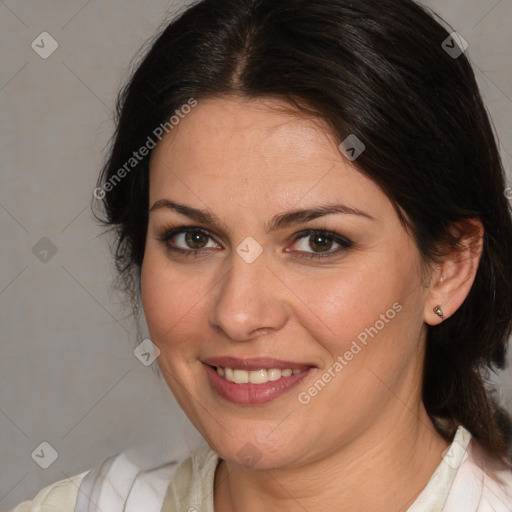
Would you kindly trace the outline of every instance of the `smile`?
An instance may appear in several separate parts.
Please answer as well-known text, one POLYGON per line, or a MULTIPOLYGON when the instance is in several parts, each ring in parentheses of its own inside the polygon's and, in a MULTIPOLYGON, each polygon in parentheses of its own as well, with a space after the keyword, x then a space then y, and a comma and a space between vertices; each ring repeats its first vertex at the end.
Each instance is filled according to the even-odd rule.
POLYGON ((284 397, 315 369, 309 366, 301 368, 265 368, 245 370, 244 369, 215 366, 203 363, 212 391, 219 397, 232 403, 240 405, 254 405, 272 401, 280 397, 284 397))

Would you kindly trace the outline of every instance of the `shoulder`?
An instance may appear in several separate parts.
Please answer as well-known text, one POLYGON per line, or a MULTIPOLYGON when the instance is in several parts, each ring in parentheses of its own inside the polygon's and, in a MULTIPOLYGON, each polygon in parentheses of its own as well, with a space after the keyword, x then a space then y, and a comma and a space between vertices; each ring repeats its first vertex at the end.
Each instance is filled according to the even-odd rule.
POLYGON ((40 490, 32 500, 22 502, 10 512, 89 512, 93 510, 115 512, 127 512, 145 510, 145 512, 160 512, 164 496, 174 471, 181 461, 179 460, 163 461, 153 459, 151 464, 149 460, 142 460, 139 453, 128 450, 105 459, 98 467, 54 483, 40 490))
POLYGON ((86 512, 97 511, 120 512, 160 512, 166 492, 176 470, 182 463, 191 458, 198 448, 204 444, 204 440, 199 435, 192 439, 187 439, 186 445, 168 446, 159 441, 133 445, 125 450, 106 459, 98 466, 90 470, 59 481, 43 489, 31 500, 23 502, 9 512, 86 512))
POLYGON ((474 473, 481 478, 482 484, 482 495, 481 508, 477 509, 483 511, 490 510, 508 512, 512 509, 512 469, 501 462, 495 460, 488 456, 482 448, 475 441, 474 450, 477 468, 474 469, 474 473))
POLYGON ((459 467, 444 509, 448 512, 454 512, 460 510, 479 512, 509 512, 512 508, 512 470, 503 463, 489 456, 473 437, 467 448, 467 453, 459 467))
POLYGON ((22 502, 10 512, 74 512, 79 488, 82 481, 89 471, 79 474, 56 482, 40 490, 32 500, 22 502))

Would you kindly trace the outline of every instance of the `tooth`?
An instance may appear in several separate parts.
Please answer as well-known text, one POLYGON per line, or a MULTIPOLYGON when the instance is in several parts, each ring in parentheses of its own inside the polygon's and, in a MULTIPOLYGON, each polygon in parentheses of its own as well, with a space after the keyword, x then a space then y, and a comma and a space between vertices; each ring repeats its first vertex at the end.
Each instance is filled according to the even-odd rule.
POLYGON ((268 380, 271 381, 275 381, 280 379, 281 377, 281 370, 279 369, 269 369, 267 373, 268 375, 268 380))
POLYGON ((267 370, 263 369, 258 370, 249 372, 249 382, 256 384, 264 383, 268 382, 267 374, 267 370))
POLYGON ((287 377, 301 373, 303 369, 263 369, 248 371, 240 369, 234 369, 217 367, 217 373, 222 377, 231 382, 239 384, 246 383, 261 384, 266 382, 279 380, 282 377, 287 377))
POLYGON ((249 381, 249 372, 244 370, 234 369, 233 372, 233 381, 236 383, 248 383, 249 381))

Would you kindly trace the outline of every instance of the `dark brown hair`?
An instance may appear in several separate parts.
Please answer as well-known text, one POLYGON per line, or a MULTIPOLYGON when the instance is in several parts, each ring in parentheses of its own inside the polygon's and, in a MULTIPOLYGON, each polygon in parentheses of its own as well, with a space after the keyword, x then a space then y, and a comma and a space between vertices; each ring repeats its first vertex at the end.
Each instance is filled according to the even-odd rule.
POLYGON ((457 238, 450 238, 450 227, 472 218, 480 219, 485 229, 482 256, 474 284, 463 305, 439 326, 428 328, 422 401, 440 433, 450 441, 458 424, 464 425, 491 455, 510 459, 511 420, 493 398, 486 383, 491 371, 505 366, 507 341, 512 325, 512 223, 505 194, 505 178, 493 130, 466 54, 451 54, 446 47, 457 49, 441 19, 411 0, 202 0, 183 11, 154 40, 118 98, 116 129, 108 159, 97 184, 103 197, 104 223, 115 230, 115 259, 121 277, 132 296, 137 295, 148 220, 149 155, 142 158, 132 170, 125 166, 135 151, 155 138, 155 129, 168 121, 188 100, 235 94, 247 98, 271 97, 283 99, 303 115, 315 115, 327 121, 340 142, 353 133, 367 146, 355 162, 358 169, 377 183, 393 203, 415 239, 425 262, 432 262, 440 255, 440 248, 457 249, 457 238), (124 165, 125 171, 121 180, 111 181, 124 165))

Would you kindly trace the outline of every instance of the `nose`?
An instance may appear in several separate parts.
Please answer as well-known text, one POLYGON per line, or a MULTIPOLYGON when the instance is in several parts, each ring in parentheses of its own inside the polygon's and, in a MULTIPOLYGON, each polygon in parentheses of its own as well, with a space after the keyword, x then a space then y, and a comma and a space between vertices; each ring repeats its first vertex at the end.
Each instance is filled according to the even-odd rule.
POLYGON ((209 314, 209 323, 213 328, 232 340, 241 341, 248 341, 254 337, 260 335, 280 329, 285 325, 289 315, 286 300, 286 287, 269 266, 264 253, 251 263, 246 262, 236 253, 232 257, 231 267, 221 282, 213 301, 209 314))

